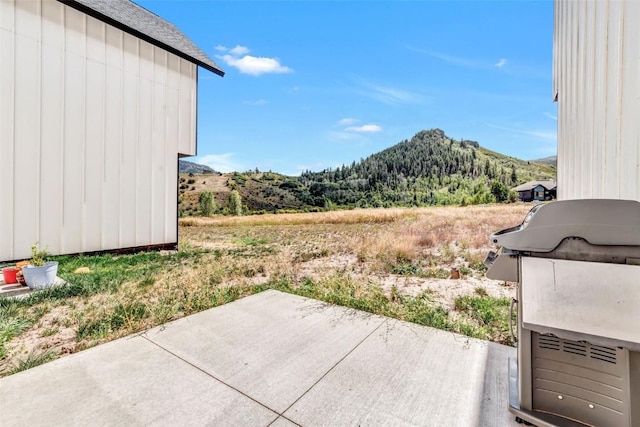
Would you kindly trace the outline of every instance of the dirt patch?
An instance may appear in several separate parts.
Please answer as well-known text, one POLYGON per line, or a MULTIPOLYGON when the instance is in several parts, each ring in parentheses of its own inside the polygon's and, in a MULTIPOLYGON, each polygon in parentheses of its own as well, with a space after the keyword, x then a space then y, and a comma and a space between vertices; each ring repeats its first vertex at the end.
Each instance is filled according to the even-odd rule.
POLYGON ((11 369, 17 360, 24 360, 31 354, 35 354, 50 351, 59 355, 72 353, 76 351, 78 344, 76 341, 76 331, 74 327, 68 320, 64 321, 62 319, 69 319, 69 309, 65 306, 61 307, 55 307, 41 317, 39 321, 28 330, 11 341, 7 344, 8 356, 0 362, 0 372, 6 369, 11 369), (14 364, 9 362, 14 360, 14 364))
MULTIPOLYGON (((382 274, 368 273, 365 265, 358 261, 357 255, 349 254, 338 254, 305 262, 299 265, 296 271, 299 278, 306 277, 316 280, 320 280, 332 274, 339 272, 346 274, 357 280, 369 281, 380 286, 388 295, 395 287, 400 294, 415 296, 426 293, 437 303, 448 309, 453 309, 455 299, 461 296, 482 293, 495 298, 514 298, 516 289, 514 283, 505 282, 492 280, 476 273, 472 275, 464 275, 459 279, 452 279, 424 278, 413 276, 406 276, 394 274, 382 274)), ((455 267, 447 266, 449 270, 455 267)))

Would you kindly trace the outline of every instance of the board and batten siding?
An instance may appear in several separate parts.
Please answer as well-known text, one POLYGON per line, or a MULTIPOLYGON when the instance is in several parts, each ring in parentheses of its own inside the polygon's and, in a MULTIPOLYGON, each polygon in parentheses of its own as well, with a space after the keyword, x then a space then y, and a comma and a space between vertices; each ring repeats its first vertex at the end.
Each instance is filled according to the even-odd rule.
POLYGON ((56 1, 48 0, 0 0, 0 261, 29 258, 31 245, 37 240, 53 254, 89 252, 177 242, 177 154, 195 155, 197 65, 56 1))
POLYGON ((558 103, 558 199, 604 198, 640 200, 640 1, 587 1, 555 0, 553 94, 558 103))

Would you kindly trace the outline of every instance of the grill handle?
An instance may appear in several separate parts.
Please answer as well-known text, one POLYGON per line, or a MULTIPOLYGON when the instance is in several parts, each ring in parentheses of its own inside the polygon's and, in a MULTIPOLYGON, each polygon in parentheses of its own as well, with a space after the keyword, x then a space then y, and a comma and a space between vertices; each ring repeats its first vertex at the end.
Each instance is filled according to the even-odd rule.
POLYGON ((517 299, 513 298, 512 297, 509 312, 509 327, 510 335, 514 343, 518 343, 518 338, 514 333, 513 317, 514 310, 514 306, 518 303, 517 299))
POLYGON ((489 251, 483 263, 487 269, 491 267, 498 257, 499 255, 497 252, 493 251, 489 251))

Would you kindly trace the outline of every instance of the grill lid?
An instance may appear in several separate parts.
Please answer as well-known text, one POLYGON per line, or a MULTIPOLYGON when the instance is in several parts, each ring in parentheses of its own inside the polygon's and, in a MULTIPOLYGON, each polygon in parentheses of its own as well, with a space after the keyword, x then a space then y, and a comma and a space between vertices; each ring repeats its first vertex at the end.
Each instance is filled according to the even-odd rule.
POLYGON ((551 252, 565 239, 569 237, 576 237, 581 238, 594 245, 640 246, 640 205, 639 201, 610 199, 582 199, 551 202, 533 207, 520 225, 502 230, 491 235, 490 241, 494 244, 507 248, 512 251, 533 252, 551 252))

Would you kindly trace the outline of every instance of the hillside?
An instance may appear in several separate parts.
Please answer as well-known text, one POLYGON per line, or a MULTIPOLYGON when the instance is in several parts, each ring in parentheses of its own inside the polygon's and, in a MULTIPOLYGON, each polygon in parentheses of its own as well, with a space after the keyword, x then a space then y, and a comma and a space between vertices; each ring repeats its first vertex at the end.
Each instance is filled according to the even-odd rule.
POLYGON ((498 201, 513 200, 515 195, 508 190, 528 180, 555 178, 556 172, 554 166, 533 162, 524 161, 485 149, 476 142, 467 140, 456 141, 450 138, 440 128, 420 132, 411 138, 359 161, 334 169, 328 169, 318 172, 305 171, 298 177, 291 177, 270 172, 250 172, 219 175, 203 175, 181 176, 181 212, 186 215, 197 213, 197 198, 201 191, 208 190, 214 193, 217 205, 222 209, 226 206, 228 194, 233 189, 237 189, 247 210, 251 212, 280 211, 305 211, 336 208, 414 206, 492 203, 498 201))
POLYGON ((543 164, 550 165, 557 168, 557 156, 548 156, 550 157, 540 158, 542 159, 531 160, 531 162, 533 162, 543 164))
POLYGON ((178 163, 179 173, 184 173, 189 174, 187 173, 200 174, 219 174, 214 170, 208 166, 195 163, 188 161, 183 160, 179 160, 178 163))

